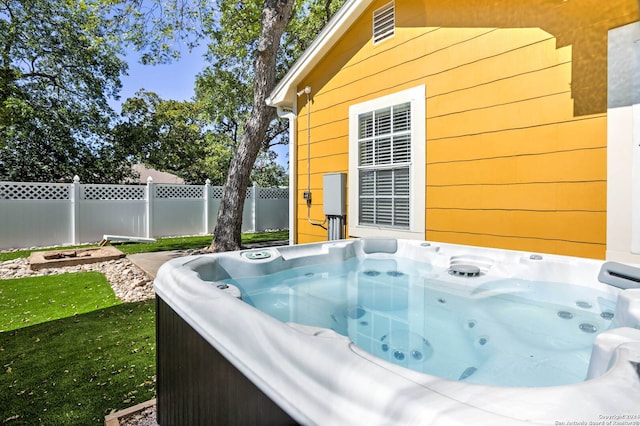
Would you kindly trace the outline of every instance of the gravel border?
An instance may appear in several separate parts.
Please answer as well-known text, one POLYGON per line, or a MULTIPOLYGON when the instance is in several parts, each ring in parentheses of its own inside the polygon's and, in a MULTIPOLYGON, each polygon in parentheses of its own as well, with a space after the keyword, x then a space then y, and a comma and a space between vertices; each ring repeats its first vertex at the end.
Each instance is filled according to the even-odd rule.
POLYGON ((154 298, 153 281, 139 268, 126 258, 96 263, 84 264, 58 268, 48 268, 35 271, 31 269, 27 258, 18 258, 0 263, 0 279, 8 279, 52 275, 66 273, 96 271, 104 273, 112 287, 116 296, 123 302, 135 302, 154 298))

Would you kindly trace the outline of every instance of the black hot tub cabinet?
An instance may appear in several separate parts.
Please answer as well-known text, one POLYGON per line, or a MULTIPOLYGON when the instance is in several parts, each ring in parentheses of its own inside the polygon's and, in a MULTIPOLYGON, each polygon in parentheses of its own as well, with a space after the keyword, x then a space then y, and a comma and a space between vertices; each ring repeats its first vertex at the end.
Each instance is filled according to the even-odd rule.
POLYGON ((262 424, 285 425, 298 424, 291 417, 269 398, 216 350, 169 306, 158 296, 156 300, 157 323, 157 418, 160 425, 239 425, 262 424))
MULTIPOLYGON (((442 425, 479 423, 495 425, 546 424, 568 420, 597 421, 601 416, 627 414, 640 416, 640 288, 614 288, 597 280, 603 262, 583 259, 418 241, 373 239, 353 240, 186 257, 172 260, 161 267, 154 284, 157 298, 157 408, 159 425, 306 424, 333 425, 415 424, 442 425), (446 379, 405 368, 373 355, 354 345, 349 338, 326 328, 279 321, 239 299, 237 287, 218 288, 222 280, 262 276, 290 269, 315 265, 331 265, 354 257, 366 260, 402 258, 430 263, 430 276, 441 284, 472 294, 495 283, 503 283, 513 279, 531 283, 531 294, 542 299, 559 296, 555 287, 536 287, 535 283, 561 281, 582 295, 594 289, 612 296, 615 304, 615 327, 602 332, 595 338, 586 380, 575 384, 541 387, 493 386, 446 379), (473 278, 456 272, 459 261, 473 262, 478 260, 473 278)), ((592 300, 589 304, 598 307, 598 300, 592 300)), ((577 301, 570 293, 561 295, 577 301)))

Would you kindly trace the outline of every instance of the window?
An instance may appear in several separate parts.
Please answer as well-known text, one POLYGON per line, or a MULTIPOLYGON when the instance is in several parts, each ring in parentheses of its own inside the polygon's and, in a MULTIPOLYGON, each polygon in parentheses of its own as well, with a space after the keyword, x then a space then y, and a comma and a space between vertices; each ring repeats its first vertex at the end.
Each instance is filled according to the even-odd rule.
POLYGON ((349 216, 350 234, 356 236, 378 235, 380 229, 386 229, 388 236, 424 238, 424 199, 425 133, 424 129, 425 115, 425 86, 415 88, 352 106, 350 110, 349 216))
POLYGON ((410 149, 411 141, 410 136, 411 122, 409 102, 358 115, 358 139, 359 207, 359 223, 364 224, 390 226, 409 229, 409 174, 411 155, 410 149))
POLYGON ((376 44, 395 35, 395 11, 394 2, 392 1, 373 12, 373 43, 376 44))

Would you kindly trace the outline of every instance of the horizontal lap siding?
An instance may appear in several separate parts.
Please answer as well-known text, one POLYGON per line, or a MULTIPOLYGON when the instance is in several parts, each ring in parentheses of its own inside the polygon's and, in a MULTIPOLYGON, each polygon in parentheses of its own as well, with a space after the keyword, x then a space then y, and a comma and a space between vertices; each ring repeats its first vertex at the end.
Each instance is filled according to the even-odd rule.
POLYGON ((472 160, 480 158, 489 158, 539 154, 554 152, 606 147, 606 117, 603 115, 541 126, 537 126, 520 129, 506 129, 501 131, 456 137, 452 137, 429 141, 429 157, 427 161, 430 165, 449 161, 472 160), (476 146, 484 147, 479 156, 476 146), (557 140, 563 140, 562 146, 558 146, 557 140), (530 144, 527 140, 535 142, 530 144))
POLYGON ((427 197, 430 201, 430 211, 445 210, 487 211, 492 210, 534 212, 596 212, 601 213, 605 212, 603 201, 606 196, 606 180, 596 181, 544 182, 537 183, 473 184, 429 186, 427 190, 427 197))
POLYGON ((495 247, 502 247, 514 250, 519 250, 528 252, 547 253, 569 253, 575 256, 589 257, 596 258, 601 256, 601 251, 600 244, 595 244, 573 241, 551 240, 547 240, 536 237, 533 238, 473 233, 453 232, 444 232, 432 230, 429 233, 429 239, 433 241, 444 241, 455 244, 460 244, 476 246, 495 247))
MULTIPOLYGON (((312 219, 322 219, 322 173, 348 171, 348 107, 352 105, 422 84, 426 84, 426 213, 425 238, 431 240, 603 258, 605 249, 606 207, 606 114, 575 116, 572 92, 574 47, 570 45, 558 47, 556 37, 539 28, 445 28, 414 25, 426 21, 423 1, 396 2, 396 36, 376 46, 370 44, 371 11, 386 2, 375 3, 301 84, 312 86, 311 123, 311 188, 314 199, 311 211, 312 219)), ((301 197, 307 185, 307 129, 305 100, 301 96, 299 103, 297 158, 298 200, 298 243, 326 240, 326 231, 308 224, 306 203, 301 197)))
MULTIPOLYGON (((427 85, 427 186, 426 239, 601 258, 604 254, 606 237, 606 116, 574 117, 571 88, 572 72, 569 47, 555 49, 555 40, 546 38, 534 30, 521 30, 518 39, 522 46, 513 50, 512 40, 503 54, 489 55, 499 50, 500 38, 494 38, 491 52, 456 69, 451 76, 439 75, 440 84, 427 85)), ((476 57, 482 56, 482 46, 476 37, 471 43, 475 48, 476 57)), ((499 36, 502 31, 494 31, 491 36, 499 36)), ((465 49, 462 42, 455 49, 465 49)))
MULTIPOLYGON (((312 225, 311 222, 318 223, 324 222, 323 201, 323 177, 324 173, 347 172, 348 166, 348 119, 345 118, 334 120, 336 116, 331 114, 329 110, 315 110, 318 103, 314 101, 311 108, 313 120, 311 126, 312 137, 310 146, 307 145, 307 133, 306 106, 299 112, 298 139, 296 160, 297 180, 297 195, 294 201, 297 213, 296 230, 296 243, 302 243, 319 242, 327 239, 327 231, 321 227, 312 225), (312 204, 310 209, 307 208, 307 203, 303 195, 309 189, 312 194, 312 204), (308 176, 307 170, 311 170, 308 176)), ((343 114, 348 116, 348 111, 343 114)))
MULTIPOLYGON (((428 164, 427 171, 431 178, 426 186, 492 184, 515 184, 529 182, 567 182, 582 183, 606 180, 606 169, 599 164, 606 153, 605 148, 587 148, 581 149, 535 154, 526 154, 504 157, 484 158, 428 164)), ((544 203, 544 199, 536 202, 544 203)))
POLYGON ((449 209, 441 214, 432 214, 429 218, 431 228, 435 231, 457 233, 476 234, 489 236, 534 239, 553 242, 557 241, 599 244, 605 233, 606 226, 601 224, 606 212, 573 211, 499 210, 470 210, 449 209))

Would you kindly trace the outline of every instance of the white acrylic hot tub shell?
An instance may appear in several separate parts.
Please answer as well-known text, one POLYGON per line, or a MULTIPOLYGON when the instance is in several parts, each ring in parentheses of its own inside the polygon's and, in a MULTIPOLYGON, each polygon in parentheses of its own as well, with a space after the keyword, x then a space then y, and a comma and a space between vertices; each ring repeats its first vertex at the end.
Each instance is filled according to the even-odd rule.
MULTIPOLYGON (((546 424, 571 421, 603 421, 609 416, 628 414, 640 416, 640 330, 629 327, 600 334, 596 343, 601 365, 595 369, 605 373, 590 380, 573 385, 549 387, 501 387, 478 385, 443 379, 402 368, 367 353, 351 344, 349 339, 330 330, 280 322, 219 289, 211 282, 203 281, 195 270, 208 262, 246 262, 247 270, 269 262, 274 265, 286 260, 277 249, 270 249, 272 255, 269 259, 247 261, 238 253, 189 257, 172 260, 162 267, 155 282, 156 293, 194 329, 267 395, 300 423, 328 425, 369 424, 498 424, 511 425, 523 422, 546 424)), ((545 255, 545 260, 526 267, 529 272, 553 273, 554 279, 567 273, 561 265, 568 262, 587 262, 573 269, 591 275, 598 262, 545 255)), ((523 258, 523 253, 456 246, 432 243, 443 249, 435 257, 451 253, 492 255, 506 259, 523 258)), ((294 247, 308 257, 329 253, 335 242, 294 247)), ((399 242, 397 255, 414 256, 422 250, 412 242, 399 242)), ((491 271, 499 277, 510 274, 510 268, 495 264, 491 271)), ((636 290, 624 290, 634 292, 628 303, 637 309, 640 303, 636 290)), ((284 256, 298 256, 289 247, 284 256)), ((356 243, 351 239, 342 246, 356 243)))

